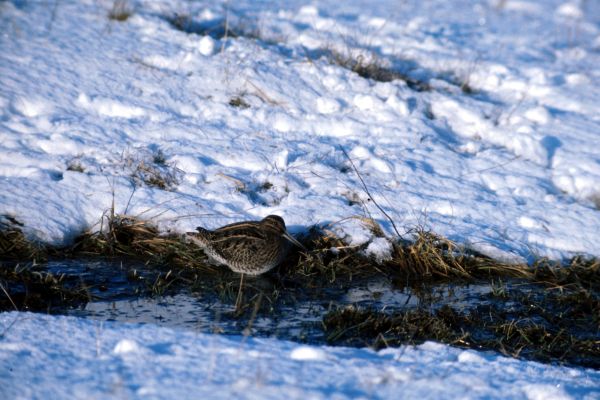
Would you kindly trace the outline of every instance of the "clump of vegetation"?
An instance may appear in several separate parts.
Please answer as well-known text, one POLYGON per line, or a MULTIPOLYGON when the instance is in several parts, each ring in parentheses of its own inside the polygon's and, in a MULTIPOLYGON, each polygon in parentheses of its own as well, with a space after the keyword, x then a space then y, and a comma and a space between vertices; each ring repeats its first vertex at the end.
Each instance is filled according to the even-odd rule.
POLYGON ((384 66, 382 60, 372 53, 365 55, 365 50, 341 52, 327 49, 323 51, 326 55, 327 59, 333 64, 337 65, 356 73, 363 78, 370 79, 380 82, 390 82, 396 80, 404 81, 408 87, 419 92, 431 90, 431 86, 427 82, 416 79, 396 70, 384 66))
POLYGON ((250 105, 240 96, 235 96, 230 100, 228 104, 233 107, 244 109, 250 108, 250 105))
POLYGON ((8 215, 0 215, 0 260, 35 260, 40 261, 46 259, 47 253, 46 247, 40 244, 27 239, 22 231, 23 224, 13 217, 8 215))
POLYGON ((6 266, 0 266, 0 284, 2 291, 0 298, 0 311, 15 310, 24 310, 50 312, 57 307, 73 307, 88 302, 89 296, 85 288, 76 277, 55 276, 34 265, 22 266, 17 264, 13 269, 6 266))
POLYGON ((134 14, 134 9, 130 4, 128 0, 114 0, 111 8, 108 14, 108 19, 121 22, 125 21, 134 14))
POLYGON ((82 157, 78 156, 73 158, 68 161, 66 167, 67 171, 71 171, 76 172, 83 173, 85 170, 81 162, 81 158, 82 157))
POLYGON ((84 233, 77 238, 74 245, 66 252, 71 255, 125 257, 138 259, 155 264, 172 264, 185 265, 205 258, 201 252, 193 246, 189 246, 179 235, 170 235, 166 236, 160 235, 156 227, 151 223, 132 216, 115 214, 112 209, 102 217, 99 230, 84 233))
POLYGON ((135 184, 143 184, 165 190, 174 190, 181 180, 183 173, 174 162, 168 162, 165 154, 159 149, 152 151, 148 151, 144 149, 138 149, 134 152, 125 153, 122 159, 123 168, 128 171, 130 176, 135 184))
POLYGON ((591 196, 590 196, 589 200, 593 203, 596 209, 600 210, 600 193, 596 193, 591 196))
POLYGON ((566 295, 550 291, 540 290, 521 281, 515 281, 513 286, 508 286, 503 289, 501 298, 497 298, 498 291, 493 291, 471 308, 458 310, 447 304, 442 306, 386 312, 366 308, 348 307, 334 310, 325 315, 323 322, 328 342, 332 344, 338 344, 379 348, 404 344, 420 344, 428 339, 467 348, 496 350, 505 355, 547 362, 558 362, 595 368, 600 367, 599 331, 600 301, 597 296, 576 290, 566 295))
POLYGON ((458 245, 450 240, 420 228, 415 231, 413 240, 400 242, 395 245, 393 257, 386 265, 398 274, 420 279, 447 279, 452 278, 471 279, 485 276, 509 276, 525 274, 524 265, 502 263, 458 245))

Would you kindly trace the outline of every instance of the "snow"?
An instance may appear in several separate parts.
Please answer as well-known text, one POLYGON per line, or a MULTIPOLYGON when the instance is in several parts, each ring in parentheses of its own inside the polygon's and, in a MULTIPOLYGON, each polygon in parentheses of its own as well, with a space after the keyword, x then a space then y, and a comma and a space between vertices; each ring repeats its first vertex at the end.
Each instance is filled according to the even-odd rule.
MULTIPOLYGON (((186 232, 200 225, 212 228, 241 219, 258 219, 273 213, 282 215, 297 233, 312 224, 327 224, 370 213, 390 238, 396 235, 386 217, 373 206, 341 150, 349 152, 377 202, 396 222, 403 234, 420 225, 496 257, 517 261, 542 256, 561 258, 579 254, 600 255, 600 243, 594 239, 600 222, 597 199, 600 194, 600 150, 597 146, 599 85, 597 41, 600 35, 593 3, 547 1, 544 8, 530 2, 433 2, 426 6, 406 1, 400 8, 381 2, 364 10, 362 1, 313 5, 239 2, 234 5, 179 1, 139 1, 133 2, 135 12, 125 23, 107 20, 108 5, 94 2, 58 3, 55 14, 49 15, 45 2, 3 2, 0 65, 1 142, 2 212, 20 220, 28 237, 53 244, 66 244, 84 229, 93 228, 115 199, 116 211, 153 218, 163 230, 186 232), (123 155, 159 149, 182 172, 180 181, 168 191, 133 183, 123 155), (429 81, 432 91, 416 92, 401 81, 375 82, 326 61, 327 51, 399 70, 413 79, 429 81), (167 20, 175 15, 187 16, 199 26, 217 24, 227 14, 230 25, 258 33, 265 43, 243 37, 225 39, 178 31, 167 20), (71 161, 78 160, 85 172, 66 171, 71 161), (235 108, 228 103, 237 96, 251 107, 235 108), (463 94, 459 87, 466 81, 475 94, 463 94)), ((357 217, 334 228, 353 245, 373 240, 357 217)), ((386 246, 372 245, 373 252, 386 246)))
MULTIPOLYGON (((600 7, 597 1, 579 1, 365 1, 213 2, 177 0, 131 0, 135 13, 124 23, 106 18, 113 1, 44 2, 0 0, 0 213, 18 219, 29 238, 56 245, 67 244, 85 229, 98 229, 102 215, 115 203, 115 211, 154 220, 162 231, 186 233, 198 226, 213 228, 235 221, 281 214, 292 233, 304 232, 311 224, 321 224, 381 261, 390 255, 390 242, 374 235, 364 220, 371 215, 390 239, 396 232, 374 201, 392 217, 403 236, 419 225, 502 260, 521 261, 543 256, 559 259, 579 254, 599 256, 600 196, 600 7), (383 66, 429 84, 432 90, 417 91, 401 80, 376 83, 326 59, 331 53, 383 66), (200 26, 214 26, 225 19, 253 35, 226 38, 178 31, 167 20, 175 15, 188 16, 200 26), (150 164, 159 151, 166 157, 160 171, 171 171, 177 182, 165 190, 142 183, 138 163, 150 164), (349 154, 372 194, 370 199, 343 152, 349 154), (241 98, 249 107, 230 106, 233 98, 241 98)), ((10 397, 176 397, 194 392, 217 397, 397 397, 454 398, 458 397, 599 398, 598 373, 526 362, 433 344, 382 351, 301 347, 288 342, 221 337, 159 328, 152 325, 135 326, 26 314, 0 314, 6 334, 0 340, 2 364, 0 388, 10 397)))
POLYGON ((274 339, 258 339, 209 334, 144 325, 104 322, 70 317, 11 312, 0 314, 0 364, 0 395, 4 398, 191 398, 339 398, 424 398, 453 399, 457 398, 600 399, 600 371, 551 366, 450 347, 432 342, 379 351, 338 347, 315 347, 274 339))

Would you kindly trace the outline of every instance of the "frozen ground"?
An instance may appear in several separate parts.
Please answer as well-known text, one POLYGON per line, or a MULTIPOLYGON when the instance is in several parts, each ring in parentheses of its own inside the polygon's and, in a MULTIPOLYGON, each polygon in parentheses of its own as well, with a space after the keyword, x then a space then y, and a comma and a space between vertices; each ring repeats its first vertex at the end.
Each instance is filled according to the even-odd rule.
POLYGON ((279 340, 231 337, 173 330, 147 325, 102 323, 98 321, 24 313, 0 313, 0 365, 0 396, 6 399, 29 398, 240 398, 296 398, 301 399, 340 398, 411 398, 434 399, 478 398, 497 399, 515 398, 536 399, 600 399, 600 372, 551 366, 458 349, 431 342, 415 347, 405 347, 380 351, 335 347, 312 347, 279 340))
MULTIPOLYGON (((341 148, 349 154, 378 202, 403 232, 420 225, 497 257, 523 261, 539 254, 561 259, 578 253, 600 256, 600 111, 600 2, 580 0, 398 1, 290 2, 131 0, 134 14, 122 23, 106 18, 113 1, 53 1, 0 0, 0 213, 18 220, 28 237, 57 245, 71 242, 74 236, 95 225, 114 200, 116 210, 156 221, 164 231, 184 232, 200 225, 212 228, 237 220, 281 214, 295 233, 314 223, 328 224, 352 243, 365 243, 373 238, 357 217, 370 214, 393 237, 392 226, 367 197, 341 148), (418 91, 402 81, 375 82, 329 61, 333 56, 375 63, 427 84, 432 90, 418 91), (227 17, 228 23, 244 35, 234 38, 186 33, 173 27, 174 15, 191 17, 192 29, 218 25, 227 17), (149 185, 153 171, 170 174, 171 184, 164 188, 149 185)), ((0 313, 0 389, 2 398, 176 397, 190 393, 218 397, 386 397, 455 398, 459 397, 600 398, 599 372, 549 366, 456 349, 431 343, 380 352, 340 348, 305 348, 288 342, 221 337, 158 328, 28 314, 0 313)), ((378 239, 369 248, 384 258, 387 244, 378 239)))
MULTIPOLYGON (((527 1, 377 2, 326 2, 304 6, 290 1, 280 10, 277 2, 229 2, 230 6, 200 1, 130 1, 134 13, 125 23, 107 19, 112 1, 43 2, 16 0, 0 2, 0 176, 0 211, 19 220, 30 237, 55 244, 67 243, 76 235, 96 224, 115 198, 116 211, 153 219, 165 230, 183 232, 201 225, 213 228, 237 220, 281 214, 295 232, 317 223, 333 223, 332 228, 356 245, 372 238, 356 217, 370 212, 390 236, 394 233, 386 218, 368 199, 341 148, 349 153, 377 201, 404 232, 420 225, 497 257, 520 260, 539 255, 561 258, 578 253, 600 255, 600 242, 596 239, 600 222, 600 128, 600 22, 598 2, 527 1), (328 61, 334 52, 341 58, 375 62, 432 86, 432 91, 416 91, 401 81, 374 82, 328 61), (246 36, 222 39, 183 32, 170 23, 176 15, 190 18, 192 31, 220 24, 227 14, 229 25, 246 36), (140 183, 152 173, 146 169, 171 170, 174 183, 166 190, 140 183), (238 97, 248 108, 228 104, 238 97)), ((370 248, 384 257, 387 245, 379 243, 370 248)))

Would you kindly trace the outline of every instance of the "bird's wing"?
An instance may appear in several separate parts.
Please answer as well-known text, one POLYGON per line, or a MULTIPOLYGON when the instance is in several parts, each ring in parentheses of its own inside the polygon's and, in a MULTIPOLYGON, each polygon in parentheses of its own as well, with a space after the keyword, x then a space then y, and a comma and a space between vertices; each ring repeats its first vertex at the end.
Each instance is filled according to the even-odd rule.
POLYGON ((213 232, 213 241, 227 240, 235 238, 243 238, 247 240, 265 240, 267 237, 265 233, 257 223, 236 223, 219 228, 213 232))

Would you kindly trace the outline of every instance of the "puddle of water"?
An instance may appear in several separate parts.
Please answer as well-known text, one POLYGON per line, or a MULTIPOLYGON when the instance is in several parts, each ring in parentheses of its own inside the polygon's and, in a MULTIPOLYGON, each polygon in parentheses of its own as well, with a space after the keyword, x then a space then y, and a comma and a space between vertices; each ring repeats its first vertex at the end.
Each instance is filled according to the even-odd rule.
POLYGON ((403 287, 385 277, 328 283, 316 278, 301 279, 290 275, 274 273, 245 280, 243 290, 244 307, 237 316, 234 305, 240 276, 225 269, 221 272, 201 274, 198 270, 157 268, 139 262, 79 259, 75 260, 53 260, 43 265, 32 266, 22 280, 14 279, 9 289, 25 307, 43 312, 59 313, 98 320, 153 324, 168 327, 203 332, 270 337, 314 344, 330 343, 363 346, 378 343, 382 332, 390 336, 382 340, 411 340, 418 332, 422 340, 429 340, 439 334, 447 334, 450 339, 466 333, 475 346, 494 348, 500 343, 525 357, 543 361, 554 360, 595 367, 599 358, 592 348, 598 339, 597 320, 594 316, 596 293, 586 297, 579 292, 555 293, 544 286, 514 279, 498 284, 491 282, 425 284, 403 287), (40 282, 36 277, 46 272, 61 278, 58 284, 40 282))
MULTIPOLYGON (((275 337, 303 342, 322 343, 326 340, 322 327, 323 316, 333 309, 348 306, 354 306, 388 312, 420 308, 433 310, 449 304, 456 309, 465 309, 487 303, 486 296, 492 291, 489 284, 461 286, 443 284, 418 291, 409 288, 395 289, 389 280, 381 278, 355 282, 348 288, 330 288, 313 291, 302 288, 286 288, 270 277, 249 278, 245 287, 246 299, 251 303, 249 309, 253 310, 259 294, 263 294, 261 306, 255 316, 250 311, 239 317, 233 316, 235 299, 223 300, 214 289, 215 283, 207 280, 204 287, 196 287, 193 292, 187 288, 181 288, 170 296, 148 296, 148 286, 164 271, 152 268, 140 263, 104 260, 62 260, 49 262, 46 269, 53 274, 79 277, 89 290, 90 300, 82 307, 58 311, 71 315, 102 320, 135 323, 148 323, 203 332, 217 332, 227 334, 251 334, 255 336, 275 337), (281 292, 275 299, 269 297, 275 289, 281 292)), ((231 282, 237 281, 237 275, 231 274, 231 282)), ((229 283, 226 278, 220 282, 229 283)))

